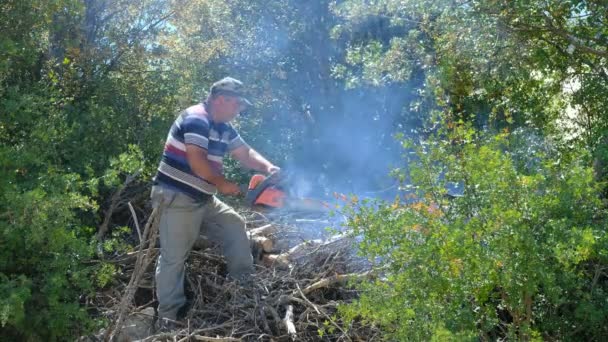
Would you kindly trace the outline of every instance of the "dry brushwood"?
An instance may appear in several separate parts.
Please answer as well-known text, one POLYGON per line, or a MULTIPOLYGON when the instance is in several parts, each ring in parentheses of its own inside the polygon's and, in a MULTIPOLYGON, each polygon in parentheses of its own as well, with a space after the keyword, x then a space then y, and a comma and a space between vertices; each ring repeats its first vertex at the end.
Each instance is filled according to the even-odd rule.
POLYGON ((256 236, 270 236, 278 231, 275 225, 269 224, 267 224, 260 227, 250 229, 247 231, 249 235, 256 236))
POLYGON ((251 239, 252 243, 256 244, 265 252, 272 252, 274 244, 272 240, 268 238, 260 236, 252 236, 251 239))
POLYGON ((127 176, 125 182, 118 188, 116 192, 112 195, 109 208, 105 212, 104 219, 98 230, 97 238, 100 242, 104 237, 107 232, 108 232, 111 218, 114 213, 116 209, 128 201, 123 194, 125 190, 132 182, 136 180, 140 173, 139 171, 135 173, 127 176))
POLYGON ((153 210, 145 227, 142 237, 145 241, 139 244, 139 252, 132 275, 123 297, 120 302, 117 317, 111 327, 107 329, 104 340, 112 340, 120 331, 127 311, 130 307, 137 288, 146 269, 153 259, 154 254, 151 247, 154 246, 158 237, 160 218, 158 214, 162 209, 163 204, 161 200, 160 205, 153 210), (148 248, 144 250, 146 243, 148 248))
POLYGON ((293 305, 287 305, 286 307, 286 311, 284 321, 287 331, 288 334, 292 340, 295 340, 297 336, 297 332, 294 324, 293 321, 294 316, 293 311, 293 305))
MULTIPOLYGON (((351 246, 348 239, 337 239, 329 242, 301 243, 280 255, 289 266, 284 268, 256 266, 256 271, 249 283, 236 282, 226 278, 226 266, 223 258, 216 248, 208 248, 192 251, 186 265, 186 291, 189 302, 189 310, 181 320, 181 324, 172 331, 159 333, 146 337, 143 341, 314 341, 322 340, 333 341, 377 340, 379 335, 375 327, 353 322, 346 326, 336 313, 338 304, 348 302, 356 298, 356 293, 348 284, 348 280, 361 280, 371 276, 368 271, 353 271, 348 268, 351 246)), ((143 263, 158 253, 152 242, 141 243, 137 258, 124 256, 116 258, 115 264, 122 268, 124 274, 132 274, 128 283, 97 297, 97 309, 114 322, 106 334, 106 338, 116 335, 128 311, 141 310, 146 307, 155 306, 153 280, 155 271, 143 263)), ((285 229, 276 225, 268 225, 268 221, 260 220, 256 223, 263 225, 254 236, 267 238, 275 243, 285 229)), ((143 234, 145 242, 151 237, 147 224, 143 234)), ((251 227, 250 231, 258 228, 251 227)))

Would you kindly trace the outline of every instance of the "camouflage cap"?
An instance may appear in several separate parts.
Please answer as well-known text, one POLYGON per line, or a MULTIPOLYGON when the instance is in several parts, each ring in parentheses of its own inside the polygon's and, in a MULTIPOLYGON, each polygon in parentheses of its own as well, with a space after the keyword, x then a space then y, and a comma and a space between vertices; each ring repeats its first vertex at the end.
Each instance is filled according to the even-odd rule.
POLYGON ((226 77, 218 81, 213 84, 210 90, 211 96, 218 95, 222 95, 238 97, 240 101, 250 107, 252 104, 248 99, 244 97, 244 87, 242 82, 236 79, 230 77, 226 77))

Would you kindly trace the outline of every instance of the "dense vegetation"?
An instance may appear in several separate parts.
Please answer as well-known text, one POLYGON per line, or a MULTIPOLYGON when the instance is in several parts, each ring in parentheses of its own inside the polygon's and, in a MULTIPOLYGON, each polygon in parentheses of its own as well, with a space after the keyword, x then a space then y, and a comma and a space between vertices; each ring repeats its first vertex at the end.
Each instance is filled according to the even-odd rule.
MULTIPOLYGON (((277 162, 334 189, 358 193, 382 185, 390 166, 411 194, 398 200, 367 205, 353 196, 349 225, 362 236, 361 253, 381 262, 382 278, 373 284, 362 284, 361 300, 342 309, 345 316, 381 325, 387 337, 400 340, 493 339, 602 340, 608 336, 608 249, 605 204, 608 157, 608 13, 603 0, 534 1, 422 0, 338 1, 76 0, 5 0, 0 8, 0 338, 10 340, 65 340, 95 327, 85 299, 111 280, 113 269, 102 257, 120 246, 119 228, 105 238, 101 250, 95 237, 114 192, 129 176, 144 202, 146 185, 155 169, 167 130, 177 110, 201 99, 212 81, 229 74, 248 83, 256 107, 237 122, 241 132, 251 144, 277 162), (464 190, 460 198, 446 196, 447 183, 460 185, 464 190)), ((114 229, 127 224, 116 217, 109 222, 114 229)), ((226 170, 235 178, 243 175, 233 168, 226 170)))

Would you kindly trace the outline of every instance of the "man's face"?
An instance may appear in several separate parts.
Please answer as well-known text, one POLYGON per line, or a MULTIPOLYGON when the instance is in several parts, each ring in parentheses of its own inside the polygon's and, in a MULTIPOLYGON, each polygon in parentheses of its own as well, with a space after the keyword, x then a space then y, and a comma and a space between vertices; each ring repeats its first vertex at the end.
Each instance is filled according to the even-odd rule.
POLYGON ((245 109, 244 105, 238 97, 226 95, 219 95, 214 107, 215 111, 214 120, 220 122, 228 122, 234 119, 239 113, 245 109))

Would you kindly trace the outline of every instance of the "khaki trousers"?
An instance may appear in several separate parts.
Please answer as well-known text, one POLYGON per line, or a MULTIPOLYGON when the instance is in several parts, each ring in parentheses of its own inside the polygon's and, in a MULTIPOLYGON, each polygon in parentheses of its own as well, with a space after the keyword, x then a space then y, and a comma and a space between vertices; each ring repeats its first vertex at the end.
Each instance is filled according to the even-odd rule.
POLYGON ((158 259, 155 278, 156 282, 157 297, 159 302, 158 311, 159 318, 166 318, 175 320, 178 310, 185 304, 186 300, 184 292, 185 262, 198 236, 202 233, 210 239, 219 243, 227 263, 228 272, 230 276, 239 279, 245 278, 253 272, 253 262, 250 245, 245 230, 245 221, 237 212, 214 196, 206 202, 199 202, 184 193, 174 191, 162 186, 153 186, 151 194, 152 202, 155 207, 163 198, 164 208, 161 213, 159 230, 160 246, 160 254, 158 259))

